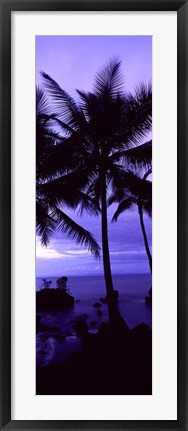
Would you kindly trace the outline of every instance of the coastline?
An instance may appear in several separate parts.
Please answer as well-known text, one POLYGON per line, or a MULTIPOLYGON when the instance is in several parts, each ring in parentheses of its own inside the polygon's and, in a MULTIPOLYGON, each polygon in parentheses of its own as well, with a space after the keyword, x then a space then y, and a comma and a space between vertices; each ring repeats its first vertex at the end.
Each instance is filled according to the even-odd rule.
POLYGON ((36 394, 39 395, 152 395, 152 335, 151 330, 145 325, 140 325, 124 334, 114 334, 109 331, 108 325, 100 328, 97 334, 92 334, 88 333, 83 336, 79 347, 76 351, 72 351, 68 357, 58 363, 53 363, 49 365, 41 367, 37 367, 36 374, 36 394))
MULTIPOLYGON (((89 333, 93 335, 97 333, 101 324, 108 322, 108 309, 107 304, 100 302, 101 296, 104 296, 105 292, 102 282, 104 282, 103 277, 99 277, 92 278, 88 277, 70 277, 68 280, 68 286, 74 297, 74 306, 67 309, 59 310, 37 311, 37 366, 45 366, 54 362, 58 363, 67 356, 67 352, 73 352, 78 350, 79 344, 76 332, 74 326, 76 320, 81 318, 87 324, 89 333), (98 307, 93 306, 98 303, 98 307)), ((131 330, 142 323, 151 328, 152 318, 152 309, 151 304, 147 304, 144 299, 150 285, 151 277, 148 275, 136 276, 136 288, 133 289, 135 281, 135 275, 124 276, 117 277, 117 281, 121 279, 122 285, 119 284, 119 299, 118 303, 121 313, 131 330), (124 289, 124 280, 127 284, 127 290, 124 289)), ((53 279, 54 287, 56 278, 53 279)))

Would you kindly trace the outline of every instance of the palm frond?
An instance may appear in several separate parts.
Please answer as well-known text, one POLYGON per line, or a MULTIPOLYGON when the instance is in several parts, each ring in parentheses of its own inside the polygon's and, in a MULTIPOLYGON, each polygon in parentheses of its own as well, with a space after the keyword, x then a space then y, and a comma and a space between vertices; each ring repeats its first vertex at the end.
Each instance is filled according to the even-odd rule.
MULTIPOLYGON (((135 198, 136 199, 143 201, 147 201, 152 199, 152 183, 149 181, 140 177, 139 175, 130 171, 126 172, 125 173, 125 178, 122 179, 125 181, 124 186, 124 190, 129 193, 129 195, 135 198)), ((123 186, 123 182, 122 180, 122 185, 120 186, 123 186)))
MULTIPOLYGON (((152 98, 151 85, 142 83, 136 88, 134 94, 123 94, 123 78, 121 72, 121 63, 116 60, 110 60, 97 74, 94 81, 93 92, 86 93, 78 90, 79 102, 75 101, 57 82, 44 72, 42 74, 44 87, 53 112, 44 112, 49 107, 45 100, 45 93, 39 93, 38 101, 42 114, 39 118, 39 134, 43 147, 39 147, 40 151, 40 157, 37 163, 37 194, 42 203, 44 212, 43 216, 48 218, 39 231, 47 232, 44 242, 51 236, 56 228, 64 232, 81 244, 85 244, 95 256, 99 257, 99 246, 91 234, 72 220, 63 210, 67 207, 77 210, 81 213, 85 210, 92 214, 99 214, 101 202, 101 185, 100 178, 101 172, 105 173, 107 193, 112 192, 107 204, 114 202, 120 203, 113 217, 114 222, 122 212, 130 208, 135 204, 140 204, 147 213, 151 215, 151 183, 140 175, 146 169, 151 170, 152 150, 152 141, 142 143, 144 138, 149 140, 148 133, 151 129, 152 119, 152 98), (60 130, 60 136, 56 139, 55 130, 60 130)), ((42 226, 42 219, 37 223, 38 227, 42 226)))
MULTIPOLYGON (((113 175, 112 188, 113 192, 108 200, 108 205, 117 202, 121 203, 128 199, 128 203, 132 201, 132 204, 136 204, 138 206, 142 206, 143 208, 149 215, 151 218, 152 206, 152 182, 140 177, 141 174, 136 174, 131 171, 126 171, 124 172, 120 171, 118 175, 113 175)), ((147 173, 148 174, 150 173, 150 169, 147 173)))
POLYGON ((144 82, 140 82, 135 88, 135 94, 134 99, 141 105, 146 101, 147 103, 151 101, 152 95, 152 86, 151 82, 146 83, 144 82))
POLYGON ((133 205, 134 204, 132 198, 129 197, 121 201, 119 205, 118 206, 118 207, 113 216, 112 221, 112 222, 116 222, 120 214, 121 214, 125 211, 129 209, 131 209, 131 208, 133 205))
POLYGON ((54 144, 45 152, 45 157, 43 163, 40 167, 40 178, 46 180, 50 180, 58 177, 74 170, 76 166, 78 166, 80 162, 80 154, 76 150, 74 144, 64 138, 58 140, 54 140, 54 144))
POLYGON ((144 180, 146 180, 149 175, 152 174, 152 168, 151 168, 149 169, 145 172, 145 173, 143 177, 144 180))
POLYGON ((64 177, 55 180, 49 181, 43 184, 39 184, 37 190, 40 197, 44 197, 48 202, 49 206, 51 207, 59 205, 63 205, 74 210, 77 208, 79 209, 79 214, 83 214, 83 211, 87 211, 91 215, 98 215, 99 211, 99 206, 96 198, 84 192, 76 185, 64 181, 64 177))
POLYGON ((114 193, 112 193, 108 199, 108 206, 112 205, 114 203, 118 203, 122 201, 125 197, 125 193, 123 189, 123 192, 122 190, 118 190, 114 193))
POLYGON ((130 93, 126 95, 125 125, 125 132, 126 140, 130 140, 134 145, 140 145, 144 138, 148 136, 148 132, 152 131, 151 130, 152 124, 152 89, 150 84, 141 83, 135 90, 135 95, 130 93))
POLYGON ((130 165, 131 167, 136 169, 147 168, 151 169, 152 163, 152 140, 145 142, 145 143, 126 150, 121 150, 113 154, 112 153, 111 159, 115 161, 121 161, 121 159, 124 163, 125 167, 130 165))
POLYGON ((74 100, 66 91, 62 89, 56 81, 44 72, 40 72, 43 78, 43 83, 45 88, 50 95, 52 99, 52 105, 54 108, 55 114, 60 117, 61 120, 66 123, 66 125, 76 130, 82 124, 84 120, 84 116, 82 112, 79 108, 74 100))
POLYGON ((152 201, 149 199, 142 203, 142 206, 145 213, 151 218, 152 216, 152 201))
POLYGON ((127 160, 131 163, 140 167, 142 166, 144 167, 146 166, 150 168, 152 163, 152 140, 151 140, 147 142, 134 148, 127 150, 125 156, 127 160))
POLYGON ((46 95, 44 91, 38 86, 36 88, 36 115, 46 115, 49 111, 49 109, 50 105, 49 100, 46 95))
POLYGON ((85 211, 89 213, 90 215, 94 215, 96 216, 99 214, 100 210, 100 206, 99 201, 95 195, 93 197, 88 194, 89 193, 84 193, 80 191, 79 192, 79 213, 81 216, 84 211, 85 211))
POLYGON ((100 248, 97 242, 94 238, 92 234, 74 221, 66 214, 61 210, 59 208, 55 208, 51 215, 56 221, 58 230, 65 233, 76 241, 78 244, 86 246, 96 258, 100 258, 100 248))
POLYGON ((46 95, 41 88, 37 87, 36 92, 36 160, 37 178, 37 182, 39 178, 42 170, 42 169, 45 164, 45 162, 55 145, 61 141, 61 137, 57 131, 53 127, 52 118, 53 120, 53 115, 49 113, 49 100, 46 95))
POLYGON ((101 197, 101 177, 99 176, 94 180, 96 181, 91 182, 91 183, 86 190, 87 195, 91 197, 90 198, 95 202, 98 204, 96 204, 99 211, 100 211, 101 197))
POLYGON ((36 228, 37 232, 40 236, 42 245, 47 246, 49 243, 54 233, 56 227, 56 223, 55 221, 48 212, 48 207, 41 201, 37 201, 36 204, 36 228))
MULTIPOLYGON (((126 191, 128 191, 130 187, 134 184, 137 179, 131 170, 125 169, 120 165, 114 164, 110 167, 108 174, 108 178, 110 179, 110 183, 112 191, 119 194, 124 195, 126 191)), ((137 186, 137 181, 136 184, 137 186)))
POLYGON ((116 60, 117 59, 111 59, 105 66, 105 67, 98 72, 95 77, 93 86, 94 94, 95 94, 99 97, 104 97, 109 95, 111 98, 116 97, 118 93, 122 93, 123 89, 123 76, 120 70, 121 62, 116 60))

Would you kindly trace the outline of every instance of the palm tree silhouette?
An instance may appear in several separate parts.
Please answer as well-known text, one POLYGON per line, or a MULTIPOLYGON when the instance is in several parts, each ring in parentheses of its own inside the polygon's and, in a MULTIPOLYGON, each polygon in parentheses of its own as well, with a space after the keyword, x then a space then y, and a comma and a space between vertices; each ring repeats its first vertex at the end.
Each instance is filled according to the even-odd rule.
POLYGON ((117 221, 119 215, 125 211, 129 210, 136 205, 137 206, 139 215, 141 228, 143 236, 144 242, 145 247, 148 259, 151 273, 152 273, 152 258, 149 246, 145 227, 144 223, 143 212, 147 213, 150 218, 152 215, 152 185, 151 181, 147 181, 147 177, 152 173, 150 168, 141 178, 141 172, 140 174, 129 171, 124 172, 122 175, 122 181, 108 200, 108 204, 110 205, 113 203, 118 202, 119 204, 113 216, 112 221, 117 221))
POLYGON ((112 326, 119 325, 122 321, 115 298, 111 271, 108 233, 107 210, 107 197, 109 190, 117 185, 121 176, 125 162, 130 163, 138 161, 145 163, 151 159, 151 145, 143 143, 141 151, 137 148, 142 138, 146 136, 151 127, 151 86, 142 84, 136 89, 134 96, 129 93, 123 94, 123 79, 120 69, 120 61, 112 60, 96 75, 93 86, 93 91, 87 93, 77 90, 79 101, 77 102, 48 75, 42 72, 44 86, 51 98, 54 113, 58 126, 62 128, 67 146, 72 149, 73 155, 77 157, 77 168, 69 175, 77 178, 77 183, 90 199, 100 208, 101 214, 102 244, 104 274, 108 301, 109 321, 112 326))
MULTIPOLYGON (((41 88, 37 88, 36 95, 36 223, 37 233, 40 235, 42 244, 47 246, 54 233, 58 230, 64 232, 75 240, 79 244, 87 246, 89 250, 93 253, 95 257, 99 257, 100 248, 92 234, 79 225, 66 214, 62 209, 62 205, 75 209, 80 205, 82 210, 85 208, 93 212, 97 212, 97 209, 89 198, 83 193, 80 190, 74 182, 69 183, 68 178, 67 169, 61 176, 60 181, 58 175, 58 170, 55 174, 55 180, 49 168, 53 159, 58 157, 58 152, 59 146, 63 147, 63 138, 49 125, 53 115, 48 114, 49 102, 41 88)), ((69 162, 67 158, 66 165, 69 162)))

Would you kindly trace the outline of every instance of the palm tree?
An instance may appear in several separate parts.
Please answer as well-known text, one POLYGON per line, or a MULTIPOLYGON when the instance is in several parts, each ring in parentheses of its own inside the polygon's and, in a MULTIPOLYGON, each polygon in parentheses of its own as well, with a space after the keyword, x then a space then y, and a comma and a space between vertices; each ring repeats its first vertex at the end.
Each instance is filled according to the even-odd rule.
MULTIPOLYGON (((58 172, 56 172, 55 180, 52 176, 50 172, 46 175, 49 170, 48 163, 52 162, 54 156, 57 157, 59 146, 63 147, 63 139, 50 125, 50 120, 54 117, 48 113, 49 103, 44 93, 41 89, 37 88, 36 97, 36 181, 36 222, 37 232, 41 238, 41 243, 46 247, 57 229, 64 232, 74 239, 79 244, 83 244, 97 257, 99 257, 99 246, 91 233, 86 230, 70 218, 62 209, 62 205, 75 209, 80 205, 82 210, 85 208, 93 212, 97 212, 97 209, 89 198, 83 193, 80 190, 74 182, 69 183, 68 178, 67 170, 62 174, 59 182, 58 172)), ((69 162, 67 158, 66 165, 69 162)))
POLYGON ((131 163, 132 159, 144 162, 151 159, 151 145, 145 144, 139 152, 137 146, 147 134, 151 127, 151 86, 141 85, 136 89, 134 96, 123 92, 123 80, 120 68, 120 62, 112 60, 96 75, 92 92, 77 91, 80 98, 78 103, 69 95, 46 73, 42 72, 44 86, 50 96, 54 114, 58 123, 62 128, 67 146, 73 149, 73 154, 78 156, 76 169, 72 174, 80 184, 80 190, 84 191, 88 197, 99 206, 101 213, 102 243, 104 274, 108 301, 109 315, 109 321, 112 326, 119 325, 122 320, 115 300, 110 261, 107 214, 107 196, 110 189, 116 186, 123 171, 125 163, 131 163))
POLYGON ((119 215, 123 213, 124 211, 132 209, 135 205, 137 206, 139 215, 141 228, 143 236, 144 242, 145 247, 148 259, 151 273, 152 273, 152 258, 149 246, 145 227, 144 223, 143 212, 146 212, 149 217, 153 216, 152 215, 152 185, 151 181, 148 181, 147 178, 151 173, 151 168, 142 177, 138 173, 136 174, 130 171, 125 172, 121 183, 117 189, 111 196, 108 201, 109 205, 116 202, 119 202, 118 208, 116 210, 112 219, 112 221, 117 221, 119 215))

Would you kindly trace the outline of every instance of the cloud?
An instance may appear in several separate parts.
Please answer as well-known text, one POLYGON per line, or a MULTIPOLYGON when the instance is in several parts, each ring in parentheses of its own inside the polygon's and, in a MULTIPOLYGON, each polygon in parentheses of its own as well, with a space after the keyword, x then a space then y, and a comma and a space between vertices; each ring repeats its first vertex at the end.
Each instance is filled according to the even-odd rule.
MULTIPOLYGON (((137 211, 131 211, 121 215, 117 223, 111 223, 111 219, 115 209, 113 206, 108 209, 108 218, 109 244, 112 273, 144 273, 149 272, 149 267, 148 260, 144 246, 143 238, 137 211)), ((70 238, 66 234, 58 233, 54 237, 49 247, 46 249, 40 246, 40 241, 37 242, 37 276, 56 276, 64 274, 68 276, 74 275, 88 275, 103 274, 103 270, 102 251, 100 261, 97 261, 85 247, 77 244, 70 238)), ((78 216, 74 211, 67 210, 67 214, 80 224, 90 231, 101 246, 101 227, 100 218, 92 217, 85 213, 83 217, 78 216)), ((145 224, 150 248, 152 241, 151 229, 152 225, 151 220, 145 216, 145 224)))
POLYGON ((40 238, 38 236, 36 239, 36 258, 43 259, 54 259, 71 258, 71 256, 67 256, 67 254, 66 253, 62 253, 53 248, 51 243, 48 247, 43 247, 40 242, 40 238))
POLYGON ((69 254, 72 255, 87 255, 92 253, 86 249, 87 250, 66 250, 66 252, 69 256, 69 254))
MULTIPOLYGON (((94 75, 110 57, 118 56, 122 62, 122 70, 125 76, 125 89, 131 92, 140 81, 148 82, 152 75, 152 36, 146 36, 36 36, 36 67, 37 83, 41 84, 41 77, 38 71, 43 70, 51 76, 74 97, 77 97, 75 88, 91 91, 94 75), (87 52, 87 58, 83 55, 87 52)), ((117 205, 113 205, 108 208, 108 220, 109 244, 112 269, 115 272, 145 272, 149 271, 147 256, 144 247, 143 239, 137 211, 128 211, 120 216, 117 223, 110 223, 117 205)), ((102 257, 99 262, 87 251, 85 246, 78 245, 65 234, 59 232, 54 235, 53 240, 47 250, 37 243, 37 274, 57 275, 64 273, 85 275, 103 271, 102 257)), ((74 212, 66 209, 66 213, 76 222, 92 233, 101 247, 101 218, 90 217, 85 211, 81 218, 74 212)), ((152 242, 151 227, 151 221, 145 216, 145 225, 150 246, 152 242)))
POLYGON ((110 255, 113 256, 131 255, 140 255, 145 254, 145 250, 143 249, 139 250, 133 250, 121 251, 117 251, 113 252, 115 251, 110 252, 110 255))

